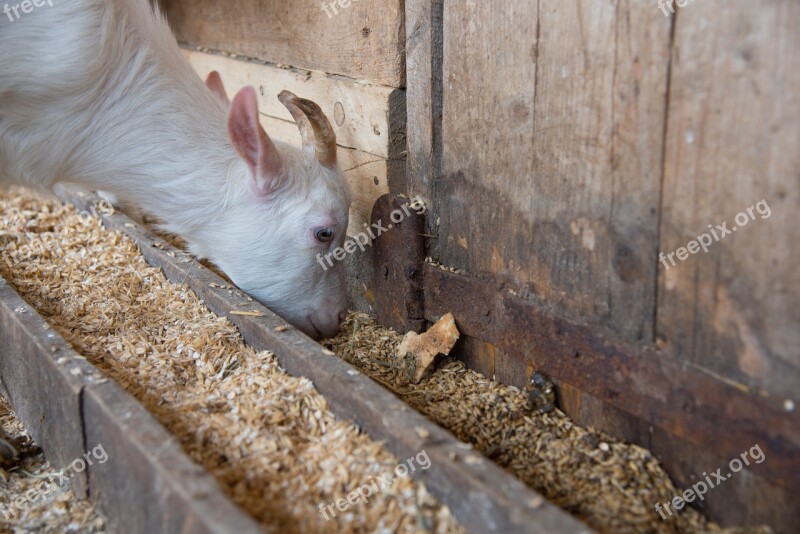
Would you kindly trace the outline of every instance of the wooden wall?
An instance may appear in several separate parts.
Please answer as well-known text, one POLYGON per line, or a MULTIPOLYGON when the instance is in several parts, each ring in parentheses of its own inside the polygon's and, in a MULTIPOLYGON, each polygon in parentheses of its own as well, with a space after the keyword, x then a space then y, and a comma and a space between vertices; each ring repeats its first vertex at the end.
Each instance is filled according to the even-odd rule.
POLYGON ((800 225, 796 219, 800 205, 800 36, 800 2, 773 0, 754 2, 698 2, 678 15, 673 53, 660 230, 660 250, 671 251, 724 220, 737 231, 712 246, 708 253, 694 256, 676 268, 660 269, 656 315, 657 335, 673 346, 675 352, 704 368, 757 389, 799 400, 800 378, 800 225), (758 213, 745 227, 734 222, 734 217, 764 199, 772 214, 766 219, 758 213))
POLYGON ((544 2, 540 12, 535 3, 522 0, 508 3, 501 9, 489 2, 445 3, 444 50, 443 153, 438 256, 444 263, 475 273, 491 273, 525 290, 560 313, 610 327, 631 339, 650 339, 653 330, 656 270, 652 260, 656 253, 669 36, 669 20, 653 17, 652 6, 638 1, 625 8, 610 2, 544 2))
MULTIPOLYGON (((339 14, 322 9, 323 1, 295 2, 280 0, 243 0, 229 1, 207 0, 160 0, 178 40, 217 50, 222 50, 271 62, 339 74, 394 87, 405 86, 404 25, 403 1, 398 0, 352 0, 346 8, 337 7, 339 14)), ((329 5, 335 2, 324 0, 329 5)))
MULTIPOLYGON (((557 315, 631 342, 659 347, 702 372, 762 395, 800 402, 800 227, 793 219, 800 205, 800 3, 790 0, 690 2, 674 16, 665 16, 655 2, 578 0, 567 2, 512 0, 499 4, 474 0, 454 2, 407 1, 409 189, 429 201, 430 256, 446 266, 462 269, 475 278, 497 281, 557 315), (725 220, 731 229, 736 215, 765 199, 772 216, 755 220, 668 270, 659 261, 659 252, 671 253, 725 220)), ((562 383, 561 406, 579 420, 654 449, 681 485, 729 460, 679 441, 562 383)), ((730 523, 772 522, 780 528, 798 519, 788 494, 755 477, 743 477, 708 500, 711 517, 730 523), (769 496, 756 504, 755 495, 769 496)), ((521 386, 535 365, 470 338, 462 347, 466 361, 490 376, 521 386)))

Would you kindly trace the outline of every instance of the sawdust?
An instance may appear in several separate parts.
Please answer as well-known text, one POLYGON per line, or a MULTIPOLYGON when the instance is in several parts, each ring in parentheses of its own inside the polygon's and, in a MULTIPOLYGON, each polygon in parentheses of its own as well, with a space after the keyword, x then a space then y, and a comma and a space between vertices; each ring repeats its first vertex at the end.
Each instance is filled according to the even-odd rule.
POLYGON ((5 458, 0 469, 0 533, 28 533, 32 532, 49 533, 71 532, 89 534, 105 532, 103 518, 97 514, 86 499, 77 499, 65 483, 60 485, 61 479, 50 465, 38 445, 32 440, 4 397, 0 396, 0 428, 17 452, 16 458, 5 458))
POLYGON ((284 532, 456 532, 460 530, 449 511, 409 478, 399 478, 365 502, 358 500, 344 511, 328 509, 327 520, 320 512, 320 505, 329 505, 387 473, 392 473, 401 461, 350 423, 337 419, 309 380, 286 375, 271 352, 257 353, 245 344, 229 320, 214 315, 188 288, 169 283, 160 271, 149 267, 129 238, 106 230, 93 217, 80 217, 73 208, 17 190, 0 194, 0 272, 76 349, 138 399, 178 439, 191 458, 210 472, 234 501, 264 525, 265 530, 284 532))
MULTIPOLYGON (((409 378, 404 361, 395 353, 402 335, 376 324, 367 314, 351 313, 338 336, 324 344, 378 382, 394 391, 400 398, 463 441, 471 443, 486 456, 555 503, 600 532, 698 532, 721 531, 719 526, 706 520, 697 510, 685 507, 680 514, 663 520, 655 510, 655 504, 667 502, 679 493, 663 468, 648 450, 638 446, 620 442, 603 433, 578 426, 557 408, 545 413, 530 404, 527 393, 516 388, 499 384, 453 360, 446 361, 427 379, 417 385, 409 378)), ((727 529, 726 532, 771 532, 767 527, 759 529, 727 529)))

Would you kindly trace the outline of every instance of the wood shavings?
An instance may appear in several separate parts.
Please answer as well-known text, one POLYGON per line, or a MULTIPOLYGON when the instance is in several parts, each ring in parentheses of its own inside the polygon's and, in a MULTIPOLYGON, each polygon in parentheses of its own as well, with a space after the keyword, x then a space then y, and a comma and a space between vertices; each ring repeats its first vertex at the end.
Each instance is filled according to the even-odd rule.
POLYGON ((397 350, 397 356, 404 360, 411 381, 418 384, 422 378, 430 374, 439 355, 447 355, 450 351, 459 337, 459 332, 455 325, 453 314, 449 313, 440 319, 426 332, 422 334, 411 332, 406 333, 397 350))
POLYGON ((148 266, 131 240, 117 232, 106 231, 94 217, 82 221, 73 208, 31 196, 20 189, 0 194, 0 230, 18 233, 21 238, 0 244, 0 272, 74 348, 140 401, 179 441, 190 457, 212 474, 231 499, 264 525, 266 532, 419 532, 422 523, 435 533, 461 532, 448 509, 430 498, 424 487, 408 478, 396 479, 392 486, 326 521, 319 512, 319 504, 335 502, 375 477, 393 470, 401 461, 351 423, 337 419, 309 380, 286 375, 271 352, 256 352, 246 345, 229 319, 212 314, 191 290, 168 282, 161 271, 148 266))

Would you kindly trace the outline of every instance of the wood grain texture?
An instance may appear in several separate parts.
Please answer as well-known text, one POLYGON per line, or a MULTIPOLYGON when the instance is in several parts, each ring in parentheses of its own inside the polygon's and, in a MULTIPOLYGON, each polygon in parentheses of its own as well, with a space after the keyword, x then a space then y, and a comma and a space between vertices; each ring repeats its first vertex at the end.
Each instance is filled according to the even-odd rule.
POLYGON ((668 52, 669 21, 653 16, 652 6, 634 2, 530 2, 522 0, 505 4, 503 10, 484 2, 449 3, 444 8, 444 48, 443 153, 438 260, 445 264, 499 279, 569 318, 610 329, 628 339, 647 341, 652 339, 655 301, 655 253, 668 52))
POLYGON ((214 479, 186 456, 178 442, 134 399, 73 350, 63 338, 0 277, 0 377, 17 414, 36 441, 41 444, 49 460, 56 469, 63 470, 76 496, 89 498, 106 518, 111 531, 132 533, 171 532, 224 533, 256 533, 262 530, 223 494, 214 479), (106 460, 94 449, 101 445, 106 460))
POLYGON ((661 250, 669 254, 722 222, 738 230, 711 244, 706 254, 701 251, 674 266, 660 266, 657 332, 673 351, 719 375, 798 402, 800 373, 800 227, 796 219, 800 206, 800 45, 800 3, 776 0, 755 3, 742 0, 724 2, 695 2, 678 12, 673 58, 661 233, 661 250), (754 209, 754 221, 746 211, 764 199, 772 214, 766 219, 754 209))
POLYGON ((481 282, 429 265, 424 265, 425 316, 432 321, 451 311, 461 333, 473 337, 482 337, 516 358, 518 363, 538 370, 634 416, 652 427, 661 427, 681 441, 693 443, 726 458, 735 458, 746 448, 758 442, 769 461, 750 467, 754 473, 789 490, 800 491, 800 479, 795 475, 800 469, 800 412, 785 410, 782 398, 763 396, 701 372, 694 365, 653 349, 603 336, 594 329, 560 318, 492 283, 481 282))
MULTIPOLYGON (((84 452, 83 428, 81 414, 81 395, 85 385, 102 378, 85 360, 79 359, 66 341, 53 331, 43 318, 20 297, 16 290, 0 276, 0 377, 4 389, 17 415, 35 441, 41 445, 48 459, 56 469, 65 469, 84 452), (52 402, 54 396, 60 402, 52 402)), ((69 485, 78 497, 87 497, 88 487, 86 472, 76 473, 69 485)))
POLYGON ((317 103, 330 120, 340 146, 356 149, 385 158, 396 157, 405 150, 405 98, 402 90, 304 70, 281 68, 271 65, 235 59, 219 54, 205 53, 189 49, 183 49, 184 55, 203 79, 212 70, 219 71, 230 98, 241 88, 248 85, 256 88, 260 112, 271 117, 293 122, 290 112, 278 101, 277 95, 284 89, 317 103))
POLYGON ((390 327, 399 333, 420 332, 425 329, 424 300, 422 285, 423 264, 425 259, 424 232, 424 216, 411 206, 412 201, 407 197, 387 193, 378 199, 372 211, 371 222, 376 229, 385 226, 389 229, 373 241, 373 252, 374 270, 373 287, 375 294, 374 317, 381 324, 390 327), (399 222, 396 213, 401 215, 399 222))
POLYGON ((93 503, 106 515, 109 531, 141 534, 189 532, 201 534, 226 534, 230 532, 256 534, 264 529, 224 495, 215 479, 186 455, 178 441, 161 426, 147 410, 114 382, 87 386, 84 395, 83 409, 87 450, 101 444, 109 459, 103 464, 96 463, 88 468, 90 495, 93 503))
POLYGON ((338 8, 339 13, 329 17, 323 9, 323 4, 330 4, 332 0, 304 2, 288 2, 281 0, 239 0, 235 2, 220 2, 216 0, 161 0, 160 3, 179 41, 256 58, 274 63, 345 75, 349 77, 396 87, 405 87, 404 26, 403 0, 354 0, 345 8, 338 8))
MULTIPOLYGON (((768 525, 777 533, 791 534, 800 532, 800 509, 797 505, 797 492, 783 488, 756 474, 749 469, 744 469, 711 490, 703 501, 695 500, 693 504, 710 518, 725 526, 734 527, 748 525, 754 526, 768 525)), ((734 458, 720 456, 707 447, 700 447, 690 442, 681 442, 655 426, 653 431, 651 450, 661 462, 678 488, 688 488, 704 478, 703 473, 712 473, 721 467, 724 473, 729 470, 729 462, 734 458)), ((742 444, 741 452, 749 451, 754 444, 742 444)), ((763 464, 770 459, 765 457, 763 464)))
MULTIPOLYGON (((710 223, 718 223, 764 197, 729 192, 741 182, 728 177, 744 173, 762 178, 769 169, 782 169, 783 175, 770 182, 775 194, 794 214, 798 197, 797 37, 789 31, 797 25, 797 3, 774 1, 757 4, 741 2, 693 2, 679 12, 677 28, 654 4, 626 2, 509 2, 500 7, 474 1, 444 5, 443 55, 436 50, 436 15, 429 2, 407 1, 409 94, 423 100, 408 103, 409 184, 411 193, 422 195, 429 203, 430 254, 444 264, 465 269, 471 277, 490 281, 575 322, 623 340, 687 355, 700 371, 735 386, 772 384, 773 401, 800 383, 793 368, 798 352, 798 270, 787 273, 797 262, 797 224, 781 218, 781 237, 753 236, 761 245, 716 263, 717 270, 691 271, 678 288, 659 271, 657 252, 686 244, 710 223), (765 334, 771 370, 758 380, 728 373, 724 354, 743 354, 737 359, 756 369, 766 359, 747 347, 761 344, 765 334), (698 201, 712 207, 731 195, 743 202, 720 217, 696 217, 698 201), (678 123, 693 119, 691 158, 687 158, 678 123), (728 285, 697 282, 724 272, 728 285), (708 336, 715 329, 735 336, 708 336), (698 90, 685 104, 675 102, 698 90), (768 122, 770 113, 784 120, 768 122), (748 277, 733 277, 740 268, 748 277), (691 201, 701 191, 705 198, 691 201)), ((562 407, 578 420, 654 449, 681 484, 713 466, 692 445, 638 420, 563 381, 559 384, 562 407)), ((743 481, 709 497, 708 512, 723 523, 772 521, 776 526, 797 525, 797 517, 786 511, 787 493, 770 490, 771 499, 751 499, 769 486, 761 479, 743 481)), ((477 332, 458 345, 466 362, 506 383, 524 384, 533 367, 520 359, 520 350, 505 352, 483 342, 486 333, 477 332)), ((770 219, 749 224, 774 228, 770 219)))
MULTIPOLYGON (((408 86, 406 91, 408 119, 407 129, 408 163, 408 188, 411 196, 419 195, 429 206, 438 205, 437 188, 441 172, 442 75, 443 35, 442 31, 443 0, 406 0, 406 49, 408 86)), ((426 218, 429 233, 435 232, 435 216, 426 218)))

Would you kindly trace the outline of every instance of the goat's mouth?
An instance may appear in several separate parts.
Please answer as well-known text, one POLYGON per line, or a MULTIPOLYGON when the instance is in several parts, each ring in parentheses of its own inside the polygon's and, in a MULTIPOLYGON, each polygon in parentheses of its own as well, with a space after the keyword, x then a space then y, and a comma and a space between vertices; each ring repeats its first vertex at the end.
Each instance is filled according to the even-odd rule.
POLYGON ((309 314, 306 318, 308 322, 301 327, 301 328, 305 333, 311 337, 316 340, 320 339, 324 337, 318 327, 314 324, 313 320, 309 314))

